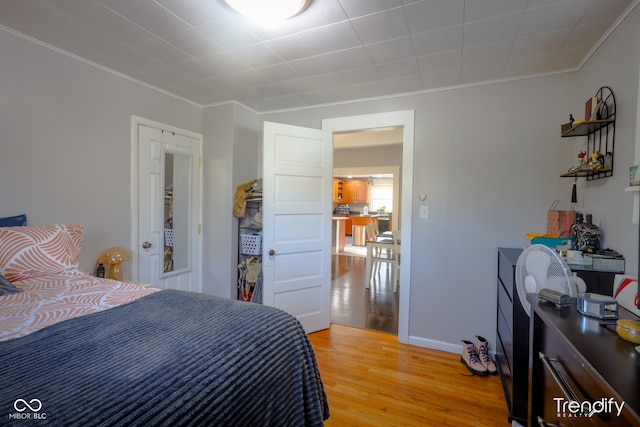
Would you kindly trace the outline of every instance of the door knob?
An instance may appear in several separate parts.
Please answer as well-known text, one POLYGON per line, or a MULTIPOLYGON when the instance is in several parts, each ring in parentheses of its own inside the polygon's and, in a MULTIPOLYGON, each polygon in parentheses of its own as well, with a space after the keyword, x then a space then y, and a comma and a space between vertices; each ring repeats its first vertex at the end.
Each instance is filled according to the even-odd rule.
POLYGON ((268 253, 270 256, 274 256, 275 254, 275 250, 271 249, 271 251, 270 249, 268 253))
POLYGON ((147 249, 151 247, 153 245, 149 242, 146 241, 142 243, 142 248, 147 249))

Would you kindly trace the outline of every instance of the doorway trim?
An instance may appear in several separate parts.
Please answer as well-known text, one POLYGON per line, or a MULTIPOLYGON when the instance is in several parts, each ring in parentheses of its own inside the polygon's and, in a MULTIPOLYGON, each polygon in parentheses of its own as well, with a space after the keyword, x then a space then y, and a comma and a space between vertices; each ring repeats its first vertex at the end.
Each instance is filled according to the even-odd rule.
POLYGON ((410 278, 411 268, 411 248, 413 200, 413 167, 414 137, 414 124, 415 110, 405 110, 392 112, 322 119, 322 129, 333 133, 353 131, 384 127, 403 126, 402 183, 401 193, 402 197, 402 210, 401 214, 403 255, 402 274, 400 275, 399 300, 398 339, 402 343, 409 343, 409 330, 411 282, 410 278))
MULTIPOLYGON (((142 125, 182 135, 194 139, 199 140, 202 151, 203 143, 203 135, 201 134, 141 117, 133 115, 131 117, 130 139, 131 175, 130 201, 131 213, 131 244, 132 262, 131 275, 136 283, 139 279, 139 271, 138 267, 139 259, 139 251, 140 243, 138 237, 139 228, 138 224, 139 206, 138 208, 139 192, 139 180, 138 176, 139 168, 139 158, 138 154, 139 140, 138 126, 142 125)), ((199 252, 200 256, 196 260, 192 260, 194 269, 200 270, 200 281, 202 282, 202 239, 199 239, 199 252)), ((199 224, 202 224, 203 212, 203 201, 202 174, 200 174, 200 193, 197 195, 200 201, 198 210, 199 224)), ((202 160, 202 152, 199 153, 200 163, 202 160)), ((200 289, 202 289, 202 283, 200 283, 200 289)))

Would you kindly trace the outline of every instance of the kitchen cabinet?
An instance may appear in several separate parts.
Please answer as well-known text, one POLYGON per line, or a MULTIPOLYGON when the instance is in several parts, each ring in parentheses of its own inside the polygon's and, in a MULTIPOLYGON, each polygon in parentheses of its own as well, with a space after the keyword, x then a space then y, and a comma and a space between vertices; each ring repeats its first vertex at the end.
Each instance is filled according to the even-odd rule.
POLYGON ((333 203, 350 203, 345 200, 345 184, 344 180, 338 179, 334 179, 333 182, 333 203))
MULTIPOLYGON (((576 310, 575 298, 571 306, 558 309, 552 304, 540 302, 537 295, 529 293, 527 297, 532 306, 531 333, 532 355, 530 361, 529 425, 617 426, 640 426, 640 372, 637 359, 636 344, 624 340, 615 333, 615 325, 601 325, 598 319, 583 316, 576 310), (567 404, 568 400, 581 402, 581 408, 571 407, 567 404)), ((634 315, 620 307, 619 318, 637 319, 634 315)))
POLYGON ((615 96, 609 87, 604 86, 598 90, 595 97, 598 101, 597 112, 593 120, 577 120, 570 124, 563 125, 561 137, 567 138, 587 136, 585 158, 587 162, 570 168, 568 172, 561 174, 560 177, 585 177, 587 181, 605 178, 613 175, 614 163, 614 153, 616 110, 615 96), (601 154, 599 167, 590 166, 588 162, 594 152, 601 154))
POLYGON ((333 181, 333 202, 345 204, 356 203, 365 204, 369 202, 370 187, 367 180, 344 180, 335 178, 333 181))
POLYGON ((345 203, 358 203, 365 204, 369 202, 370 187, 367 180, 347 180, 345 186, 346 184, 346 200, 349 200, 345 203))

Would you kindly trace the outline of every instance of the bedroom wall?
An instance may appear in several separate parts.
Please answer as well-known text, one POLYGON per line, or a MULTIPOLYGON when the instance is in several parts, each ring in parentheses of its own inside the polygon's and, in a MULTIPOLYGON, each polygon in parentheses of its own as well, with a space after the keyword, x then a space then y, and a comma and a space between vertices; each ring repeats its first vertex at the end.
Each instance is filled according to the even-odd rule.
POLYGON ((258 143, 258 115, 237 104, 227 104, 220 106, 208 107, 203 110, 203 129, 205 144, 203 149, 204 165, 204 196, 203 261, 203 291, 213 295, 236 298, 237 262, 237 241, 238 223, 236 218, 232 216, 234 194, 237 186, 261 176, 258 143))
POLYGON ((603 85, 611 85, 616 95, 619 114, 616 126, 615 173, 613 177, 588 183, 579 179, 578 210, 591 212, 604 230, 605 244, 625 254, 628 274, 637 274, 638 226, 631 223, 633 197, 624 191, 628 177, 628 166, 634 163, 636 139, 640 47, 628 43, 640 37, 640 10, 631 13, 579 72, 451 89, 418 95, 263 115, 264 120, 321 128, 321 119, 399 110, 415 109, 414 193, 412 197, 412 259, 409 333, 411 343, 442 348, 478 334, 485 336, 495 346, 496 247, 522 247, 528 244, 525 232, 545 232, 546 212, 553 200, 559 199, 561 208, 569 208, 572 180, 558 177, 577 159, 576 143, 560 137, 560 124, 567 121, 569 113, 583 110, 585 100, 603 85), (419 193, 428 194, 430 218, 427 222, 416 219, 419 193))
POLYGON ((546 231, 546 212, 553 200, 560 197, 568 205, 571 183, 558 177, 569 151, 560 143, 559 128, 575 98, 575 73, 459 88, 396 98, 263 115, 265 120, 319 128, 323 118, 415 109, 414 195, 409 195, 412 203, 411 293, 409 331, 411 342, 436 347, 459 344, 461 339, 473 339, 476 334, 483 335, 493 343, 495 339, 497 246, 522 247, 528 243, 525 233, 546 231), (430 211, 430 220, 418 220, 418 194, 427 194, 430 211))
MULTIPOLYGON (((131 243, 130 156, 130 115, 136 115, 191 131, 202 133, 202 115, 200 107, 161 93, 0 29, 0 51, 3 59, 0 63, 0 145, 2 152, 0 159, 0 216, 27 213, 30 224, 67 223, 84 223, 86 227, 80 262, 82 269, 92 272, 97 258, 106 247, 117 245, 129 247, 131 243)), ((125 278, 130 278, 130 265, 124 264, 125 278)))
MULTIPOLYGON (((614 161, 614 176, 605 179, 587 182, 582 178, 578 183, 578 204, 576 208, 580 212, 591 213, 595 224, 600 226, 604 235, 603 246, 616 250, 625 256, 627 274, 637 275, 638 271, 638 224, 632 224, 634 193, 624 192, 625 187, 629 185, 628 180, 629 167, 637 163, 636 151, 639 81, 640 45, 628 42, 640 38, 640 9, 636 8, 594 54, 581 70, 579 74, 574 110, 584 112, 584 102, 602 86, 610 86, 616 98, 617 112, 614 161)), ((578 138, 573 142, 573 159, 584 146, 584 139, 578 138)))

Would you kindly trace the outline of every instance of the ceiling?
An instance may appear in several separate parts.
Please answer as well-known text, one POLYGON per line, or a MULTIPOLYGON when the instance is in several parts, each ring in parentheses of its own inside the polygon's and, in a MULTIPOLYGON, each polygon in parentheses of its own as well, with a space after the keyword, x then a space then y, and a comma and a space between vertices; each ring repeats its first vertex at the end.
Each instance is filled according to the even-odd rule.
POLYGON ((18 33, 202 106, 235 101, 257 112, 273 111, 345 102, 516 77, 577 70, 610 31, 640 0, 314 0, 306 11, 274 28, 261 27, 240 17, 220 0, 1 0, 0 5, 0 24, 6 30, 18 33))

